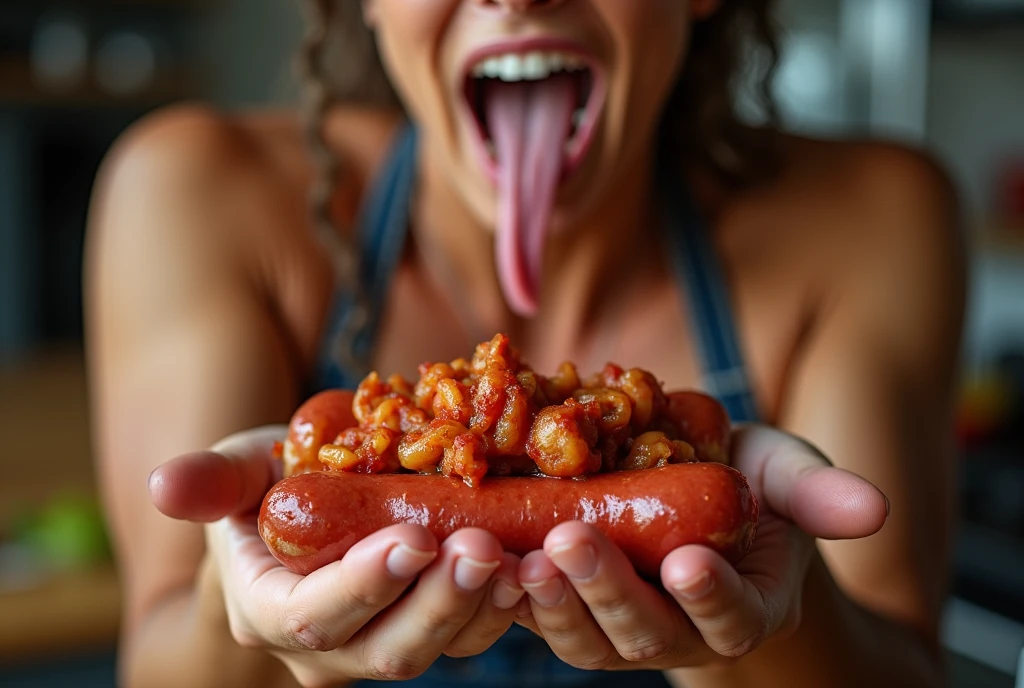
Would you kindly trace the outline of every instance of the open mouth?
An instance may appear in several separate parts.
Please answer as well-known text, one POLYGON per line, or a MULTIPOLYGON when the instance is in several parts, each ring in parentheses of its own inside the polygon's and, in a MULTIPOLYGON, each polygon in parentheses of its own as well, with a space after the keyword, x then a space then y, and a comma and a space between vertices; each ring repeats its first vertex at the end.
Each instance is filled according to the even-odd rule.
POLYGON ((500 161, 489 121, 487 99, 506 84, 534 83, 561 81, 568 82, 575 95, 575 106, 564 145, 565 173, 571 172, 580 162, 589 148, 596 120, 603 104, 603 81, 596 65, 590 60, 576 53, 560 50, 539 50, 485 54, 470 63, 464 80, 463 93, 466 105, 474 120, 476 137, 480 146, 485 168, 492 177, 500 161))
POLYGON ((545 245, 561 187, 582 162, 595 138, 596 125, 605 102, 605 79, 600 64, 561 39, 547 38, 490 45, 471 56, 464 68, 461 113, 469 122, 478 163, 495 187, 495 255, 497 272, 506 300, 513 311, 525 318, 537 313, 543 271, 545 245))

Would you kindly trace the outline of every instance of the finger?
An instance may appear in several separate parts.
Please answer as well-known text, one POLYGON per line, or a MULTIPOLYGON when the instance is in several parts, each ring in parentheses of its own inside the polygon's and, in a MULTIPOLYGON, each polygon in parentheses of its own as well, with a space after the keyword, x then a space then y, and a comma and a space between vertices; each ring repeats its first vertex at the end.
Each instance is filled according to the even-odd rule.
POLYGON ((355 544, 342 558, 303 577, 279 566, 263 572, 254 571, 247 575, 242 560, 231 561, 229 570, 236 573, 235 590, 245 601, 244 615, 252 620, 259 635, 276 647, 322 651, 332 650, 344 644, 368 622, 402 595, 416 576, 436 558, 438 550, 436 539, 424 527, 402 524, 386 528, 355 544))
POLYGON ((269 426, 234 435, 220 442, 210 451, 195 452, 180 456, 160 466, 149 476, 148 487, 151 500, 162 513, 172 518, 197 522, 212 522, 231 515, 248 513, 258 507, 269 488, 279 477, 277 463, 272 456, 273 443, 282 439, 287 431, 283 426, 269 426))
MULTIPOLYGON (((761 572, 758 576, 744 576, 713 550, 699 545, 689 545, 675 550, 662 563, 662 581, 702 636, 707 646, 722 656, 737 657, 749 653, 799 615, 799 592, 789 583, 795 576, 788 572, 794 565, 792 561, 775 561, 774 570, 761 572)), ((780 527, 793 529, 779 521, 780 527)))
POLYGON ((755 492, 773 512, 792 521, 809 534, 824 539, 845 539, 866 537, 875 533, 884 525, 888 512, 888 501, 882 492, 868 481, 848 471, 833 467, 826 457, 812 445, 784 432, 761 426, 749 426, 736 431, 735 467, 747 476, 755 492))
POLYGON ((532 624, 521 618, 522 623, 541 635, 555 654, 564 662, 578 668, 588 670, 600 670, 612 668, 621 659, 615 647, 591 615, 586 605, 560 570, 542 550, 528 553, 523 559, 519 573, 520 583, 529 596, 532 624))
POLYGON ((668 603, 664 596, 640 578, 623 551, 596 529, 581 522, 568 522, 555 527, 545 539, 544 552, 566 577, 598 625, 614 646, 619 656, 630 662, 647 662, 663 659, 671 652, 678 652, 684 645, 680 633, 683 626, 677 606, 668 603))
POLYGON ((529 630, 538 636, 543 637, 543 636, 532 614, 532 602, 529 595, 525 595, 521 601, 516 614, 515 623, 529 630))
POLYGON ((526 591, 518 583, 519 557, 510 553, 504 553, 501 563, 491 579, 489 593, 482 601, 475 615, 456 635, 445 649, 444 654, 453 657, 466 657, 480 654, 496 642, 511 626, 517 614, 519 605, 526 591))
POLYGON ((435 661, 469 621, 473 619, 490 589, 490 580, 503 561, 503 550, 496 538, 488 532, 476 528, 457 531, 444 541, 437 559, 420 577, 414 589, 366 627, 360 635, 361 665, 367 667, 367 677, 381 679, 409 678, 419 675, 435 661))

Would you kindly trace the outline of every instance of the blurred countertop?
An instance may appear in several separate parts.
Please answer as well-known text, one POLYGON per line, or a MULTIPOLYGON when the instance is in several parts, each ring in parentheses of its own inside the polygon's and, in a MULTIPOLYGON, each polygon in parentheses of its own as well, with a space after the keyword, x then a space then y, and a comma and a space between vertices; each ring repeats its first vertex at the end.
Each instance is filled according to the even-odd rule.
MULTIPOLYGON (((0 475, 0 537, 21 504, 40 504, 66 492, 96 496, 96 483, 92 466, 85 368, 80 349, 48 351, 14 362, 0 363, 0 475)), ((67 573, 27 578, 19 588, 0 588, 0 664, 23 663, 115 650, 121 609, 121 592, 113 566, 103 565, 67 573)), ((1024 541, 1005 533, 998 533, 979 520, 962 524, 958 546, 956 596, 967 600, 954 600, 947 641, 956 650, 1005 672, 1011 648, 991 662, 974 652, 980 628, 997 627, 987 620, 998 609, 998 623, 1014 627, 1014 633, 998 635, 1017 638, 1023 630, 1020 605, 1022 590, 1019 574, 1024 566, 1024 541)), ((961 466, 961 489, 968 505, 992 501, 991 481, 979 481, 978 476, 993 476, 992 463, 1010 462, 1019 477, 1019 457, 983 453, 970 454, 961 466)), ((1009 484, 1005 473, 998 483, 1009 484)))
MULTIPOLYGON (((96 493, 91 457, 84 362, 80 350, 68 349, 40 353, 0 364, 0 470, 4 476, 0 484, 0 533, 4 532, 20 509, 45 503, 58 495, 71 493, 94 497, 96 493)), ((0 589, 0 662, 27 661, 37 657, 58 657, 115 648, 120 614, 120 589, 115 571, 108 563, 61 573, 30 576, 16 585, 0 589)))

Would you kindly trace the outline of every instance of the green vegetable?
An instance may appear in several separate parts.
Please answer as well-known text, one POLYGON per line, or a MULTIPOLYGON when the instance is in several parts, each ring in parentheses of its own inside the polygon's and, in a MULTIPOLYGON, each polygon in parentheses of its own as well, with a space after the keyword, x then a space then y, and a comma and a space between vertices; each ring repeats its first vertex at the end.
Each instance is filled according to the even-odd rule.
POLYGON ((58 495, 40 508, 24 510, 13 524, 13 542, 26 547, 59 568, 73 568, 109 560, 111 556, 110 544, 104 519, 98 503, 94 498, 72 494, 58 495))

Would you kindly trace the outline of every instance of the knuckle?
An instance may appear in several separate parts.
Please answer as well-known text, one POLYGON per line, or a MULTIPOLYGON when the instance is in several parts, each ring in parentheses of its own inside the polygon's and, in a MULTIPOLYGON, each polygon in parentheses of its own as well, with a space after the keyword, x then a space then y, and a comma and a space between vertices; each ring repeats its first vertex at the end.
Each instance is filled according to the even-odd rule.
POLYGON ((720 647, 718 651, 722 656, 730 658, 738 658, 744 656, 758 647, 763 641, 767 635, 767 628, 762 624, 757 630, 746 636, 739 636, 738 640, 731 639, 720 647))
POLYGON ((604 617, 610 620, 622 618, 628 614, 634 604, 630 595, 621 589, 613 589, 602 594, 593 596, 587 603, 594 615, 604 617))
POLYGON ((317 652, 326 652, 334 649, 339 645, 331 636, 312 622, 307 614, 300 612, 293 612, 287 618, 285 623, 286 633, 290 645, 317 652))
POLYGON ((353 614, 363 614, 369 612, 376 612, 385 607, 389 601, 388 596, 381 591, 365 584, 351 588, 346 595, 343 602, 353 614))
POLYGON ((428 665, 401 653, 387 648, 377 648, 371 653, 366 666, 367 679, 379 681, 407 681, 418 677, 425 671, 428 665))
POLYGON ((448 609, 428 609, 424 613, 421 620, 421 627, 428 636, 436 637, 454 636, 465 624, 465 618, 459 615, 451 613, 448 609))
POLYGON ((549 644, 564 646, 571 646, 580 641, 580 632, 578 627, 572 624, 562 622, 546 621, 541 628, 544 638, 548 640, 549 644))
POLYGON ((639 634, 624 641, 618 650, 618 654, 626 661, 631 663, 656 661, 665 658, 671 650, 670 645, 662 638, 648 634, 639 634))
POLYGON ((563 660, 575 668, 586 671, 602 671, 610 669, 614 666, 619 659, 618 652, 610 645, 605 647, 604 651, 596 653, 591 653, 582 657, 569 660, 563 660))

